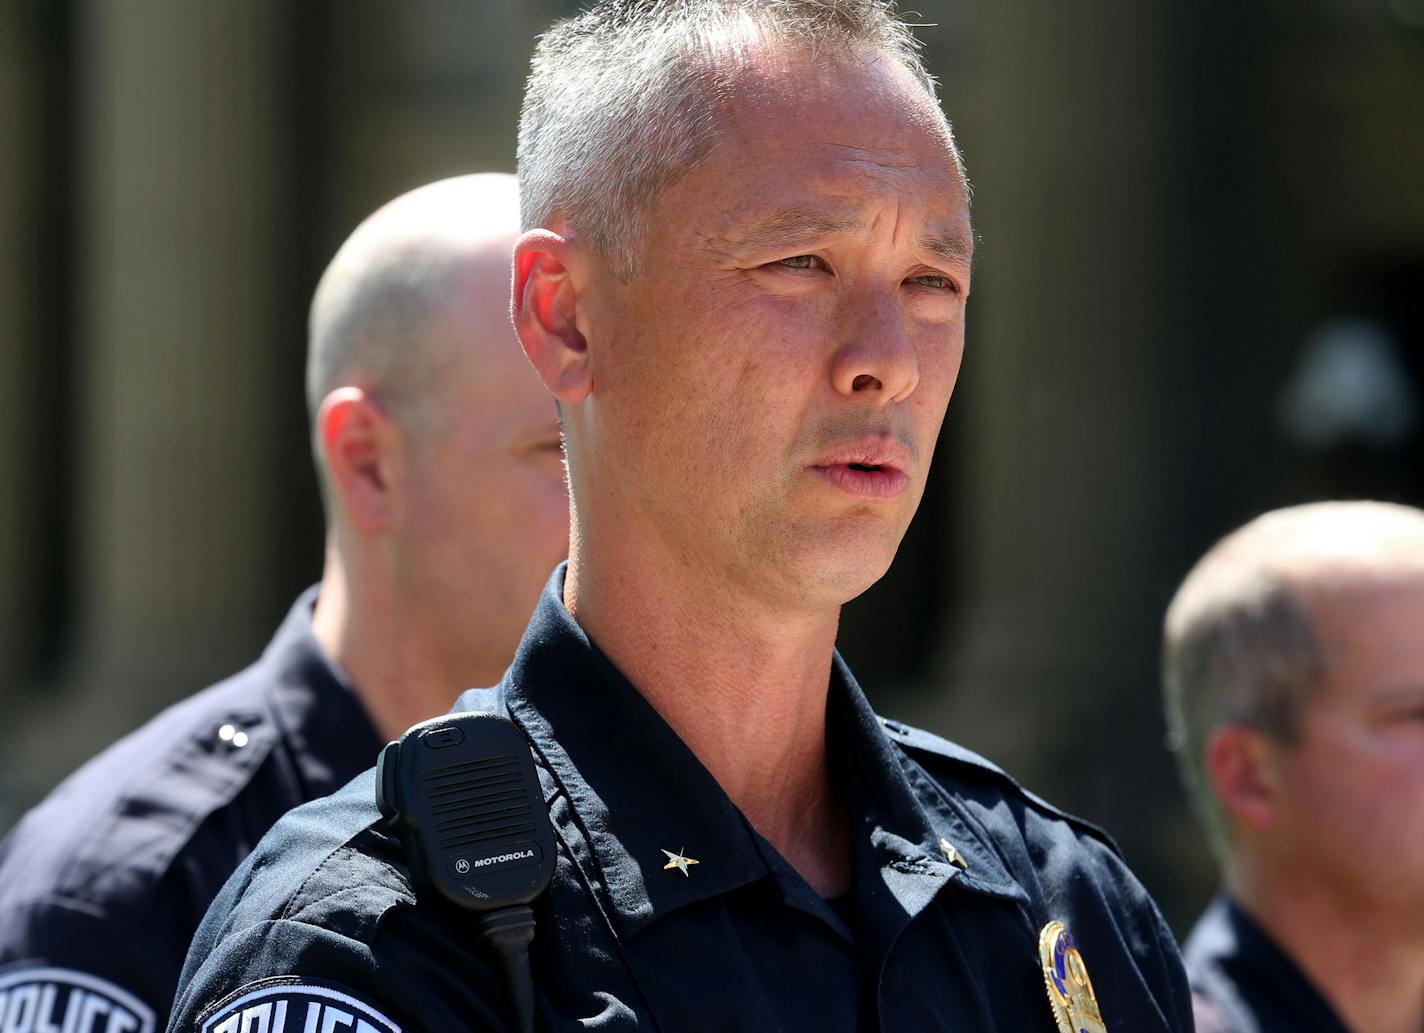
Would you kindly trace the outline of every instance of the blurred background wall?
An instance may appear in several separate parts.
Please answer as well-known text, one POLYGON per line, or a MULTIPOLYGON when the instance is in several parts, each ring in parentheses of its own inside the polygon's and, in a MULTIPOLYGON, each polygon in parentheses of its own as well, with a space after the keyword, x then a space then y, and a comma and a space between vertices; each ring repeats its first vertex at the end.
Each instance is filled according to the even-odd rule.
MULTIPOLYGON (((924 506, 889 577, 846 611, 841 645, 879 707, 986 751, 1039 792, 1111 829, 1181 934, 1213 884, 1210 865, 1166 757, 1155 670, 1160 615, 1180 576, 1215 538, 1266 507, 1343 494, 1424 502, 1419 446, 1424 402, 1424 0, 1286 0, 1064 4, 919 0, 921 30, 976 184, 977 263, 967 357, 924 506)), ((294 595, 319 574, 322 519, 310 469, 301 385, 306 302, 327 259, 361 217, 400 191, 460 171, 510 169, 521 83, 536 32, 575 4, 554 0, 0 0, 0 769, 0 830, 84 758, 173 700, 245 664, 259 651, 294 595)))

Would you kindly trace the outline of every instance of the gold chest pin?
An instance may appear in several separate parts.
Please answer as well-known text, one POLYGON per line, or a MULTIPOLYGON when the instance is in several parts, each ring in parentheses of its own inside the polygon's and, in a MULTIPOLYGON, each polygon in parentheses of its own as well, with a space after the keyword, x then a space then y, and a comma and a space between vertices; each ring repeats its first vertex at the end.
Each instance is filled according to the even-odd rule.
POLYGON ((1072 936, 1061 921, 1052 921, 1041 930, 1039 941, 1040 958, 1051 1008, 1060 1033, 1107 1033, 1107 1029, 1097 1002, 1085 964, 1072 936))
POLYGON ((688 865, 696 865, 701 862, 693 858, 685 856, 685 848, 680 849, 676 854, 665 849, 661 849, 669 861, 663 866, 664 870, 678 870, 687 878, 689 874, 688 865))

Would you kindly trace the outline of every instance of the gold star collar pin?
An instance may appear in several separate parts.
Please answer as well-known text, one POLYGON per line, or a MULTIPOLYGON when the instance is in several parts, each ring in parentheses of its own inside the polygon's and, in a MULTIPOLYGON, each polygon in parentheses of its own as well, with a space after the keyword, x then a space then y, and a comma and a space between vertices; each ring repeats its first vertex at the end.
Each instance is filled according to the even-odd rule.
POLYGON ((682 848, 676 853, 660 848, 668 859, 667 863, 663 866, 664 870, 676 869, 682 873, 685 877, 689 876, 688 866, 699 864, 698 860, 685 856, 685 848, 682 848))
POLYGON ((964 870, 968 870, 968 864, 966 860, 959 850, 945 838, 941 838, 939 842, 940 847, 947 862, 954 866, 964 870))

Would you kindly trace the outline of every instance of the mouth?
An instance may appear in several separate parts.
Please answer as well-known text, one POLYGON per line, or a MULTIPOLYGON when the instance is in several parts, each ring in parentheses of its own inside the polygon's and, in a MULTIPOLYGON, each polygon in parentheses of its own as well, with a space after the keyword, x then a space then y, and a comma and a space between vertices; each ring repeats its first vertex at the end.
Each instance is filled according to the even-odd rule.
POLYGON ((809 469, 827 480, 830 485, 843 493, 862 500, 883 500, 896 498, 906 491, 910 480, 906 471, 910 461, 908 451, 893 437, 866 437, 838 446, 818 459, 809 469))

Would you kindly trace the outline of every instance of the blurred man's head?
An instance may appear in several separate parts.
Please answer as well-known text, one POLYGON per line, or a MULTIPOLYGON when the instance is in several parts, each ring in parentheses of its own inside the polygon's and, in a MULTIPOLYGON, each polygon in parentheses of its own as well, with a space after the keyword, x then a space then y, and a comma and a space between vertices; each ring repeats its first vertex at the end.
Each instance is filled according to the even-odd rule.
POLYGON ((526 230, 516 253, 515 320, 527 353, 562 406, 575 514, 575 555, 581 541, 637 541, 637 560, 739 588, 777 604, 823 609, 861 593, 886 570, 922 494, 935 439, 959 368, 972 245, 966 188, 956 148, 908 30, 877 0, 829 5, 809 0, 627 0, 598 6, 545 34, 535 58, 520 129, 521 196, 526 230))
POLYGON ((453 680, 448 692, 496 680, 513 653, 543 582, 567 549, 567 510, 555 409, 514 339, 508 316, 510 255, 517 230, 517 189, 513 176, 490 174, 449 179, 408 193, 371 215, 344 244, 322 278, 311 308, 307 388, 316 457, 328 519, 328 584, 339 578, 349 586, 354 609, 364 596, 423 630, 431 666, 453 680))
POLYGON ((1306 505, 1265 514, 1213 547, 1191 572, 1167 612, 1163 671, 1169 718, 1186 783, 1223 856, 1227 876, 1286 872, 1355 907, 1424 910, 1424 511, 1371 501, 1306 505))

